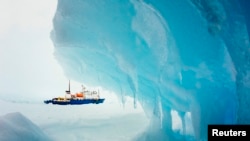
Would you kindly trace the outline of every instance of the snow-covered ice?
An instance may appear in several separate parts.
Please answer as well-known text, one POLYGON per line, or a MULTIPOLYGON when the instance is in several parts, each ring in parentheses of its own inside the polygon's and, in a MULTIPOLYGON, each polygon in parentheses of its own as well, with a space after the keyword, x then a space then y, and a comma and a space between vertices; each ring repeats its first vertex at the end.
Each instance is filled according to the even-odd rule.
MULTIPOLYGON (((148 124, 148 120, 140 107, 134 110, 132 100, 128 100, 131 105, 127 104, 123 106, 117 102, 108 100, 103 104, 75 105, 67 105, 67 106, 47 104, 42 103, 36 103, 9 101, 0 100, 0 106, 5 108, 0 109, 1 116, 0 125, 0 141, 19 141, 21 136, 25 138, 25 141, 35 141, 33 137, 42 138, 45 134, 53 141, 91 141, 101 140, 104 141, 114 141, 118 140, 123 141, 131 141, 139 134, 144 131, 148 124), (12 123, 5 126, 1 126, 6 124, 4 123, 12 123), (41 130, 37 130, 39 126, 41 130), (36 130, 33 129, 37 126, 36 130), (34 126, 31 122, 35 124, 34 126)), ((46 136, 44 136, 43 141, 45 141, 46 136)))

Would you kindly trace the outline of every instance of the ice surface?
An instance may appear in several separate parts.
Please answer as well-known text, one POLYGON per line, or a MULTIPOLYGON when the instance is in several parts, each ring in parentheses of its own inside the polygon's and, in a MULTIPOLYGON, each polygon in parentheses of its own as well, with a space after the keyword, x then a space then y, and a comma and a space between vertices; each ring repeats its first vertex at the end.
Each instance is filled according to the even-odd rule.
POLYGON ((124 102, 124 96, 129 96, 135 98, 134 107, 138 100, 150 121, 149 129, 136 140, 182 140, 186 139, 195 140, 206 140, 207 124, 223 124, 250 123, 250 114, 247 110, 250 98, 249 73, 250 64, 249 53, 249 38, 247 30, 250 26, 246 24, 238 1, 200 0, 177 0, 173 1, 135 0, 126 1, 122 0, 112 1, 113 0, 100 1, 96 0, 76 1, 59 0, 54 19, 54 28, 51 35, 55 48, 55 56, 68 78, 93 86, 100 86, 106 89, 113 91, 119 96, 121 101, 124 102), (172 129, 174 110, 180 118, 183 129, 179 132, 172 129), (184 130, 191 129, 193 133, 184 130))
MULTIPOLYGON (((38 130, 32 130, 33 132, 30 131, 35 127, 29 125, 31 121, 38 126, 43 133, 53 141, 94 141, 98 140, 107 141, 132 141, 136 136, 144 131, 148 125, 149 121, 145 116, 140 105, 135 110, 133 107, 133 100, 128 97, 124 108, 117 100, 111 99, 115 96, 108 98, 102 105, 97 105, 93 104, 87 105, 62 106, 58 105, 47 105, 43 103, 25 103, 4 101, 0 100, 0 106, 5 108, 0 108, 0 116, 2 116, 0 120, 0 141, 21 141, 14 137, 26 137, 24 141, 34 141, 32 138, 34 134, 39 134, 38 130), (12 116, 3 116, 10 113, 18 113, 19 114, 14 114, 14 120, 12 116), (25 115, 30 121, 27 123, 23 116, 20 115, 25 115), (25 131, 29 130, 29 134, 25 131), (4 117, 4 122, 3 122, 2 117, 4 117), (8 131, 13 131, 11 132, 5 133, 8 131)), ((177 131, 180 127, 177 120, 176 123, 175 128, 177 131)), ((47 141, 45 138, 43 141, 47 141)))
POLYGON ((199 10, 201 14, 205 19, 207 21, 208 31, 214 35, 220 35, 221 39, 223 40, 226 47, 233 62, 230 68, 235 69, 233 74, 235 75, 238 100, 239 105, 237 113, 237 122, 243 124, 249 124, 250 120, 250 112, 244 107, 249 107, 250 95, 249 97, 250 87, 249 83, 250 81, 249 74, 250 64, 249 35, 250 31, 249 12, 247 7, 250 5, 249 1, 244 0, 238 1, 234 0, 229 2, 225 1, 219 1, 215 0, 209 1, 203 0, 199 2, 192 0, 194 4, 199 10))
POLYGON ((3 141, 18 141, 22 140, 29 141, 52 141, 40 128, 24 116, 21 113, 17 112, 13 112, 15 113, 10 113, 0 117, 0 140, 3 141))

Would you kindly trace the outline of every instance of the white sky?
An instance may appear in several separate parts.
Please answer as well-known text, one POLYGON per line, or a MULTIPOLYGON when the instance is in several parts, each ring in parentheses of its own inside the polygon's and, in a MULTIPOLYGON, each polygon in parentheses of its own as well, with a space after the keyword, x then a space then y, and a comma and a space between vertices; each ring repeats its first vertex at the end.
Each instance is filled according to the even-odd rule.
POLYGON ((10 98, 17 97, 18 99, 33 98, 37 100, 51 94, 59 92, 61 88, 58 87, 67 84, 66 79, 63 74, 62 70, 53 57, 53 51, 54 49, 52 41, 50 39, 50 32, 52 28, 52 21, 56 8, 57 0, 0 0, 1 3, 0 8, 1 9, 0 16, 0 88, 0 98, 10 98))

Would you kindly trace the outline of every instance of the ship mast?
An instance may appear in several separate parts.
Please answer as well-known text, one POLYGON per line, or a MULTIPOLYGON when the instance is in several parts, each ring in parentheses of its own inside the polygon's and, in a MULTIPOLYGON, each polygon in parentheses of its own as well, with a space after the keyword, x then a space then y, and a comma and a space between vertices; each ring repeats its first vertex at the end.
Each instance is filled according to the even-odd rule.
POLYGON ((70 79, 69 82, 69 90, 64 91, 68 94, 70 94, 70 79))
POLYGON ((69 93, 70 91, 70 79, 69 81, 69 93))

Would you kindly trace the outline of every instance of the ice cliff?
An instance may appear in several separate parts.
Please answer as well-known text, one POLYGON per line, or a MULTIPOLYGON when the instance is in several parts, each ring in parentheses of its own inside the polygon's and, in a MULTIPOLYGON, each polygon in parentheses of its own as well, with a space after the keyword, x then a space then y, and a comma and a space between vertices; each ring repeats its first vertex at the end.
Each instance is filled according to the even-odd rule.
POLYGON ((250 123, 250 113, 245 107, 249 107, 250 99, 250 53, 248 32, 250 27, 247 13, 247 1, 239 2, 235 0, 228 1, 218 0, 109 0, 103 1, 99 0, 58 0, 57 10, 53 19, 54 26, 51 35, 55 48, 55 56, 68 78, 93 86, 101 86, 106 89, 114 91, 120 98, 125 103, 124 95, 134 97, 134 107, 139 100, 151 122, 147 131, 136 140, 183 140, 187 138, 185 133, 188 114, 190 113, 195 140, 206 140, 207 124, 225 124, 250 123), (182 128, 181 136, 176 136, 177 132, 172 130, 172 120, 171 111, 177 111, 182 121, 182 128))

